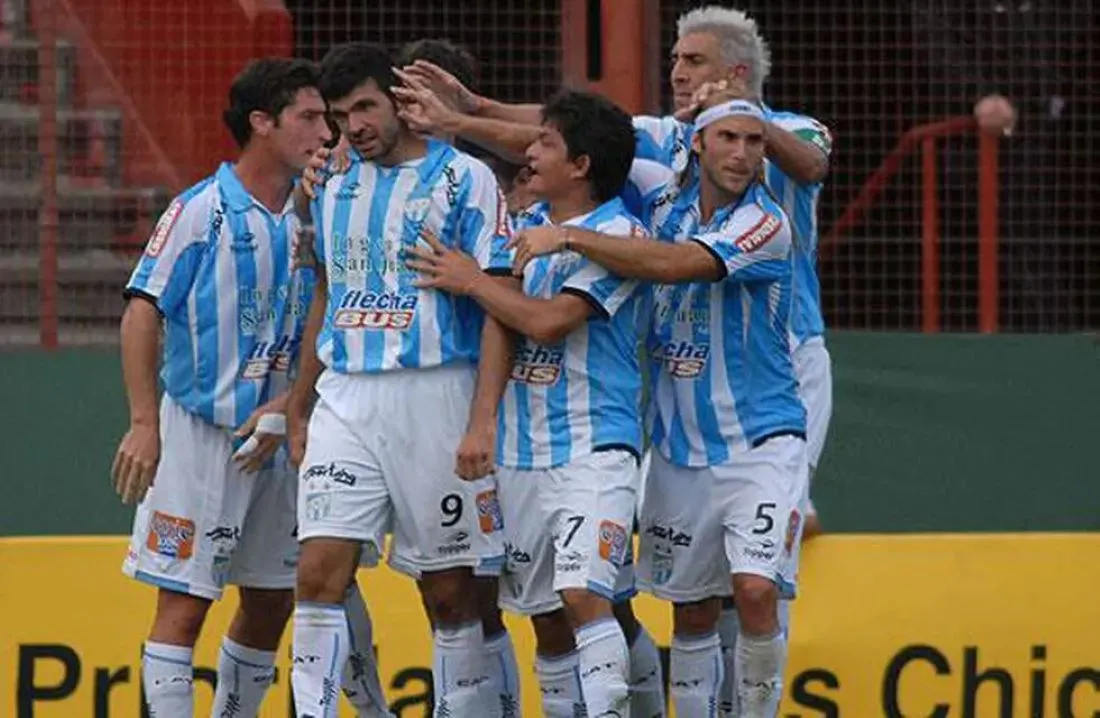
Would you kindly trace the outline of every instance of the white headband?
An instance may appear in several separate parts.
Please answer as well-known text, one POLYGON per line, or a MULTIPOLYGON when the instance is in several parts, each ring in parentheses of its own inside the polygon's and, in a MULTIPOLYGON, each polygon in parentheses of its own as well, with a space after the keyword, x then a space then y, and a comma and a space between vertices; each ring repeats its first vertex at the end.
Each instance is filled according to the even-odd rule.
POLYGON ((748 116, 762 121, 766 120, 765 115, 759 107, 745 100, 734 100, 712 107, 700 113, 695 122, 695 130, 700 131, 708 125, 725 118, 733 116, 748 116))

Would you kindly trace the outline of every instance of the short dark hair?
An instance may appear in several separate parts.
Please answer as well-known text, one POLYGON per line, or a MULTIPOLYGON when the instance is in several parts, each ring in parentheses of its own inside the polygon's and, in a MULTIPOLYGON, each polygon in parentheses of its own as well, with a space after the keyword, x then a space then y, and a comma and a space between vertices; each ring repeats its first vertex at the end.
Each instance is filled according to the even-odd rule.
POLYGON ((372 79, 380 90, 393 100, 392 88, 399 83, 393 68, 393 59, 384 47, 374 43, 354 42, 335 46, 328 51, 322 60, 320 67, 320 81, 321 91, 326 101, 331 102, 347 96, 356 88, 372 79))
POLYGON ((306 88, 320 89, 320 76, 317 66, 308 60, 271 57, 252 60, 234 79, 228 94, 228 108, 223 113, 223 120, 239 147, 244 148, 251 139, 252 129, 249 117, 252 112, 261 111, 273 117, 277 123, 280 113, 293 103, 299 91, 306 88))
POLYGON ((465 47, 444 38, 427 38, 406 43, 398 53, 397 62, 400 67, 413 64, 416 60, 426 60, 455 76, 460 82, 472 91, 476 92, 477 64, 473 54, 465 47))
POLYGON ((542 121, 552 126, 563 136, 569 159, 574 160, 583 155, 588 155, 590 163, 588 177, 594 197, 599 202, 606 202, 620 194, 629 174, 635 151, 635 136, 632 117, 605 97, 593 93, 571 90, 560 90, 545 103, 542 110, 542 121))

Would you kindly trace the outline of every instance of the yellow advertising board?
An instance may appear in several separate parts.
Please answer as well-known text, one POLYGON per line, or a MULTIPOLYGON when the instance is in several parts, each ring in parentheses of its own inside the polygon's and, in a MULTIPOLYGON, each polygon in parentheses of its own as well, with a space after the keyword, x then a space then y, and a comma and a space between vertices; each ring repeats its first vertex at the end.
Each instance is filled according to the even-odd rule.
MULTIPOLYGON (((825 536, 804 548, 801 597, 796 603, 785 701, 780 715, 786 718, 1097 718, 1100 714, 1100 534, 1004 534, 990 535, 825 536)), ((122 538, 71 538, 0 539, 0 716, 15 718, 140 718, 140 647, 151 618, 153 590, 123 577, 118 570, 126 547, 122 538)), ((413 584, 384 568, 359 575, 374 619, 382 677, 395 713, 403 718, 430 716, 430 639, 413 584)), ((214 609, 197 652, 197 716, 208 715, 218 643, 233 610, 231 598, 214 609)), ((528 625, 509 621, 523 673, 524 716, 538 716, 538 693, 531 669, 533 638, 528 625)), ((661 646, 669 645, 669 608, 646 597, 637 601, 637 612, 661 646)), ((276 685, 265 702, 262 717, 291 717, 285 644, 276 685)), ((354 715, 346 705, 340 716, 354 715)))

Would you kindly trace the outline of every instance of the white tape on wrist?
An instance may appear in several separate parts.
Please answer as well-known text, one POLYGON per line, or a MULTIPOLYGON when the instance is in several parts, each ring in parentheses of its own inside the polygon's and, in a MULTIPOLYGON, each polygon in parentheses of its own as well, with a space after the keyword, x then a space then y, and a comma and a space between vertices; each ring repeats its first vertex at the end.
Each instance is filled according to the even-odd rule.
POLYGON ((258 434, 285 436, 286 432, 286 418, 284 414, 263 414, 259 419, 255 430, 234 454, 232 458, 240 458, 249 455, 258 448, 259 444, 258 434))

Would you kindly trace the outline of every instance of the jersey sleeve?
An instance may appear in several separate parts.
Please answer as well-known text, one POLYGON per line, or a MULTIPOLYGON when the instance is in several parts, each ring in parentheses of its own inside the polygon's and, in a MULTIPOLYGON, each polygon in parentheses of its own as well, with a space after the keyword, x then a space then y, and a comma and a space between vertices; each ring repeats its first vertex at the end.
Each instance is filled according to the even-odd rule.
POLYGON ((667 166, 671 164, 673 149, 679 129, 679 121, 671 116, 658 117, 654 116, 634 116, 633 121, 636 142, 635 149, 635 158, 654 161, 667 166))
POLYGON ((458 201, 463 203, 459 221, 459 247, 476 259, 483 270, 490 274, 511 276, 513 252, 505 248, 512 235, 512 221, 508 214, 506 198, 491 170, 478 160, 472 160, 462 195, 458 201))
POLYGON ((744 283, 773 280, 788 275, 791 270, 790 263, 791 235, 789 220, 778 210, 772 211, 755 204, 738 209, 722 226, 718 231, 697 235, 691 239, 709 250, 724 271, 723 280, 744 283))
POLYGON ((171 314, 184 302, 190 291, 198 269, 209 232, 207 226, 212 208, 206 192, 193 196, 182 195, 173 200, 160 218, 124 290, 125 298, 140 297, 153 303, 163 316, 171 314))
MULTIPOLYGON (((573 294, 586 300, 594 312, 603 319, 608 319, 614 316, 623 305, 638 289, 640 285, 638 281, 625 279, 586 259, 582 259, 562 285, 562 293, 573 294)), ((619 235, 626 237, 643 237, 647 235, 640 226, 622 218, 599 228, 600 234, 619 235)))
POLYGON ((622 195, 622 200, 629 212, 646 226, 650 227, 657 201, 675 181, 677 175, 667 166, 651 160, 634 159, 622 195))
POLYGON ((833 145, 833 139, 831 133, 825 125, 812 117, 801 115, 787 115, 778 113, 770 120, 780 127, 794 134, 803 140, 808 142, 818 148, 827 158, 831 156, 833 145))

